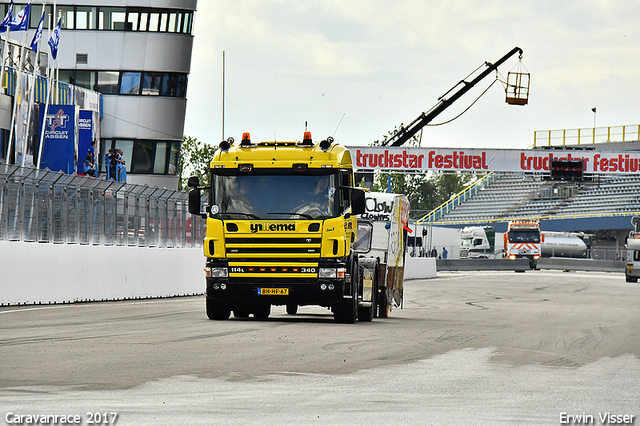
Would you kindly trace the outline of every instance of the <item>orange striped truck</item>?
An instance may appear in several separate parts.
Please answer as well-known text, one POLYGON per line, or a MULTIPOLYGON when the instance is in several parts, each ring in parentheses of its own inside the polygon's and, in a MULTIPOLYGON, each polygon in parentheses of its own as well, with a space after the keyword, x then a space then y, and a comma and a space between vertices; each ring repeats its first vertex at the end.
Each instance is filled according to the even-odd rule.
POLYGON ((506 258, 510 259, 523 258, 528 258, 530 261, 530 268, 534 269, 541 254, 541 247, 542 237, 540 229, 539 221, 535 220, 514 220, 508 222, 507 232, 503 234, 505 254, 506 258))

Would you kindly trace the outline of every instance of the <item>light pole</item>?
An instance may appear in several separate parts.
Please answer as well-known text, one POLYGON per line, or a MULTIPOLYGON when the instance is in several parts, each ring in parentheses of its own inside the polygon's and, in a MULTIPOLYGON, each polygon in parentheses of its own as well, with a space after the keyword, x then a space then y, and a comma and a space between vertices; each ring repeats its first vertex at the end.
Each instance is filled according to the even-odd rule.
POLYGON ((593 126, 595 130, 596 124, 596 107, 594 107, 591 109, 594 115, 594 124, 593 126))

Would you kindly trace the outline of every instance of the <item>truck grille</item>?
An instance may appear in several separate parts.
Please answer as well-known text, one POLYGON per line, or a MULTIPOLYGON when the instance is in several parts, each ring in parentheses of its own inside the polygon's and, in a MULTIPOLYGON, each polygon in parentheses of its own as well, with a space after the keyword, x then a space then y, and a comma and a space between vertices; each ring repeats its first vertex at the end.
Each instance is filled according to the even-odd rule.
POLYGON ((293 238, 280 237, 276 238, 260 238, 242 237, 238 238, 234 237, 226 239, 225 250, 228 258, 244 258, 249 257, 253 258, 270 257, 320 258, 321 238, 307 238, 297 236, 293 238))
POLYGON ((229 278, 236 279, 259 278, 263 279, 272 278, 286 278, 313 279, 318 277, 318 259, 321 253, 321 238, 300 236, 299 234, 294 237, 232 237, 226 238, 225 245, 226 256, 229 260, 229 278))

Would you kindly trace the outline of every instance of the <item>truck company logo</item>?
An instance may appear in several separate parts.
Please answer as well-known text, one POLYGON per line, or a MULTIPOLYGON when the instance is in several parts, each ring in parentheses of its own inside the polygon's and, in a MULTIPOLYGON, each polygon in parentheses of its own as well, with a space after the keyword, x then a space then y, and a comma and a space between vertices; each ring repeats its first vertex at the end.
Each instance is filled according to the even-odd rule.
POLYGON ((251 223, 250 228, 252 233, 263 232, 295 232, 295 223, 271 223, 266 222, 262 223, 251 223))
POLYGON ((395 170, 418 171, 434 170, 483 171, 530 172, 550 172, 552 160, 583 160, 583 172, 596 174, 607 173, 626 174, 640 173, 640 152, 635 151, 631 152, 584 150, 567 151, 550 147, 544 150, 488 149, 469 148, 463 149, 415 147, 349 147, 354 154, 354 166, 356 170, 395 170))

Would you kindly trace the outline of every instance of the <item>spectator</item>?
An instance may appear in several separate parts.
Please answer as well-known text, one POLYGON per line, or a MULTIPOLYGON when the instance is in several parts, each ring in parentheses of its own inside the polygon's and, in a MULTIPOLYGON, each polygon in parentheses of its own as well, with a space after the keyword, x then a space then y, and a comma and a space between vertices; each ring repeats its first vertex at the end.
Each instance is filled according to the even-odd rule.
POLYGON ((83 162, 84 173, 90 176, 95 177, 96 168, 95 165, 93 158, 93 154, 91 150, 92 149, 89 149, 85 158, 83 162))
POLYGON ((431 251, 431 257, 437 258, 438 257, 438 253, 436 248, 434 246, 431 251))
POLYGON ((115 153, 114 153, 116 165, 116 181, 126 182, 126 170, 125 161, 123 158, 123 152, 121 149, 117 149, 115 153))
POLYGON ((448 252, 445 247, 443 247, 442 252, 442 258, 443 260, 447 259, 448 252))
POLYGON ((114 151, 111 147, 108 152, 105 156, 105 164, 107 172, 107 179, 116 179, 115 168, 116 170, 116 164, 114 156, 114 151))

